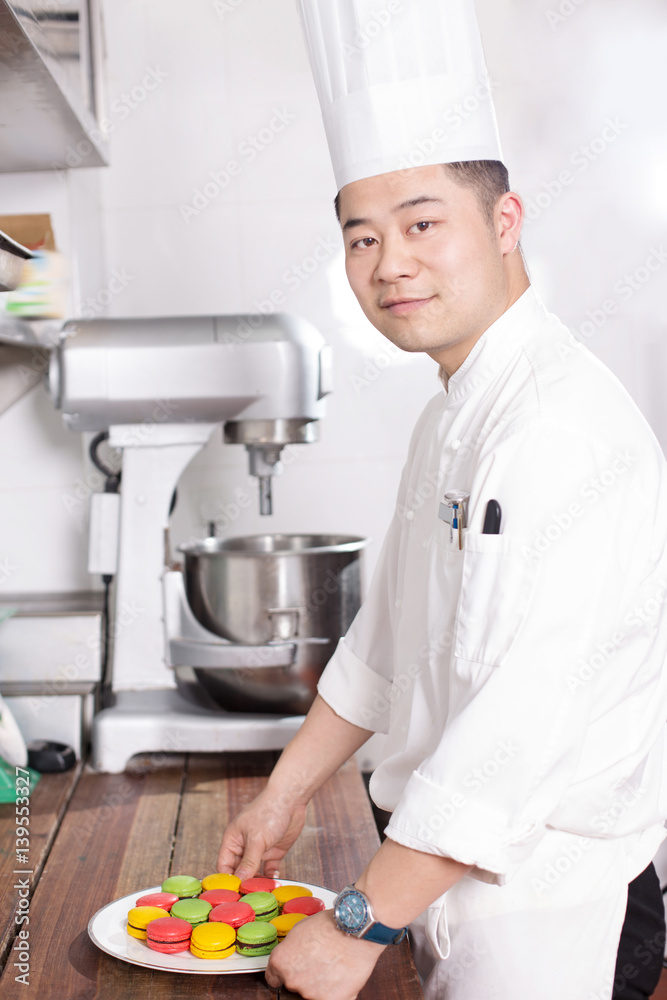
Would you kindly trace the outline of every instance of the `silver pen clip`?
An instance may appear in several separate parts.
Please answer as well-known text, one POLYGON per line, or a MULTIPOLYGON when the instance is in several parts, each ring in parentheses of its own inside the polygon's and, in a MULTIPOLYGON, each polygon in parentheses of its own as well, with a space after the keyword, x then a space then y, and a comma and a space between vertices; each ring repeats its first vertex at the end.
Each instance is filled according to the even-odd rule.
POLYGON ((444 494, 444 500, 439 507, 438 517, 450 525, 450 541, 453 540, 453 533, 455 529, 458 534, 458 548, 462 550, 463 531, 468 525, 468 510, 470 494, 464 491, 451 491, 444 494))

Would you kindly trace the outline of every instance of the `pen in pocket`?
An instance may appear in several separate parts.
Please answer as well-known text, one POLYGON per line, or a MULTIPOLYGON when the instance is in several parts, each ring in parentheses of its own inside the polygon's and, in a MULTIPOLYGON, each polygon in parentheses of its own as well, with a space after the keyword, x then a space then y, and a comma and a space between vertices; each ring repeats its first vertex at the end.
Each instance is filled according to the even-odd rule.
POLYGON ((492 499, 487 504, 482 534, 499 534, 501 523, 501 507, 497 500, 492 499))

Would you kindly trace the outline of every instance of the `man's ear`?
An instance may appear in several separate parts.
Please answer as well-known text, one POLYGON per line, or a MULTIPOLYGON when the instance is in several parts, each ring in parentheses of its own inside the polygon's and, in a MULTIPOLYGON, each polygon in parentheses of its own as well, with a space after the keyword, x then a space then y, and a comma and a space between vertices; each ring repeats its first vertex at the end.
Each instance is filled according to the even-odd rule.
POLYGON ((525 214, 523 203, 519 195, 514 192, 508 192, 499 199, 495 212, 496 229, 503 254, 511 253, 516 247, 520 237, 525 214))

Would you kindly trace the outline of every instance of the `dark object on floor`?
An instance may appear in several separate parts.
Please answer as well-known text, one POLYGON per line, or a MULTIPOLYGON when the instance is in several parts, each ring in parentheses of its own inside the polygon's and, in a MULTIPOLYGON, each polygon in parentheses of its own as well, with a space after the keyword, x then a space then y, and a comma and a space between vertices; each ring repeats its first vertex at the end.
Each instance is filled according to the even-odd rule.
POLYGON ((653 995, 661 976, 665 946, 665 926, 663 898, 655 868, 652 864, 628 886, 628 903, 619 945, 612 1000, 645 1000, 653 995))
POLYGON ((76 763, 76 756, 72 747, 62 743, 43 740, 34 740, 27 745, 29 766, 38 772, 47 773, 64 772, 74 767, 76 763))

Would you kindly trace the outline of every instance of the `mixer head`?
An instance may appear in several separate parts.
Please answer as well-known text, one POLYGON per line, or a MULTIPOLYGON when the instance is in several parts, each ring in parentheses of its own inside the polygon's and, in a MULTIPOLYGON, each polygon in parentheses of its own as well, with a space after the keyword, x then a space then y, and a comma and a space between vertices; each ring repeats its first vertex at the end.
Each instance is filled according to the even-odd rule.
POLYGON ((283 447, 288 444, 299 444, 312 443, 319 438, 319 425, 317 420, 285 419, 227 421, 224 431, 225 443, 244 444, 249 454, 249 473, 259 479, 260 515, 270 515, 272 511, 272 477, 282 472, 280 457, 283 447))

